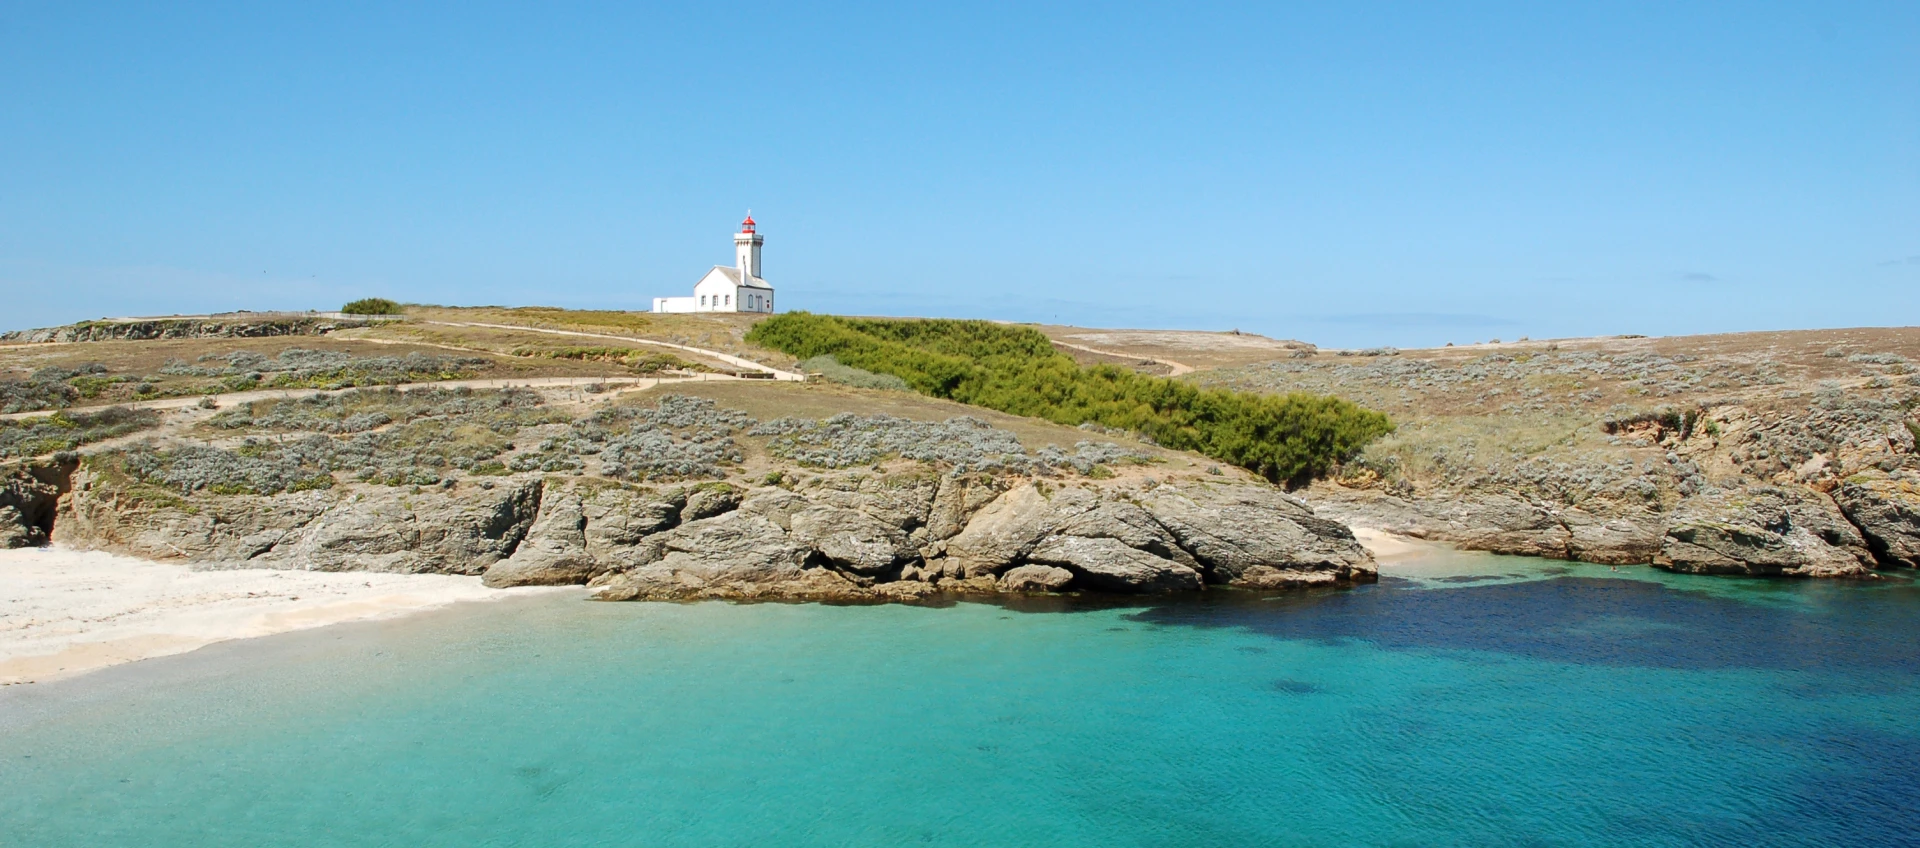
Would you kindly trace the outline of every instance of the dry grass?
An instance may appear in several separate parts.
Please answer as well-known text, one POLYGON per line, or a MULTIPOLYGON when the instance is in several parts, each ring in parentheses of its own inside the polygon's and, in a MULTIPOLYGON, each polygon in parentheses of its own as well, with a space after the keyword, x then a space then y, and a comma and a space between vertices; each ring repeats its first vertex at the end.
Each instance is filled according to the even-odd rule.
POLYGON ((465 307, 409 306, 408 316, 418 322, 478 322, 597 333, 655 340, 707 349, 747 358, 780 368, 789 368, 795 360, 783 354, 746 343, 743 338, 747 331, 766 316, 740 313, 661 314, 602 310, 569 310, 547 307, 465 307))

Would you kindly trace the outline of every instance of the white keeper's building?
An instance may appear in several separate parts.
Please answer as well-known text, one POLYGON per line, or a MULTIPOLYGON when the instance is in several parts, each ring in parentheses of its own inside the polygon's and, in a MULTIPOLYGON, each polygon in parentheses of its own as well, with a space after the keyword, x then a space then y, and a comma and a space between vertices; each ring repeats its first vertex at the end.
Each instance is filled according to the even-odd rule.
POLYGON ((742 222, 742 230, 734 235, 736 262, 735 267, 715 266, 695 284, 693 297, 655 297, 652 311, 657 313, 702 312, 745 312, 772 313, 774 309, 774 289, 760 276, 763 237, 755 231, 755 223, 750 215, 742 222))

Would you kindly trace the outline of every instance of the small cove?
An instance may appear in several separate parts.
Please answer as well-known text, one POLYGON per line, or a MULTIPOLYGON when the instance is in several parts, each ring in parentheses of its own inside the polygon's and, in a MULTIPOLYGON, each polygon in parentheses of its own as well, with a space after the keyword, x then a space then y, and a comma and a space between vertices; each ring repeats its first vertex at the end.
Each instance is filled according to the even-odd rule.
POLYGON ((58 683, 0 689, 0 845, 206 845, 1715 845, 1920 844, 1919 650, 1911 642, 1920 589, 1902 578, 1872 584, 1736 580, 1439 551, 1389 564, 1379 586, 1263 596, 1238 592, 1134 603, 1048 599, 941 607, 587 603, 570 594, 532 597, 230 643, 58 683))

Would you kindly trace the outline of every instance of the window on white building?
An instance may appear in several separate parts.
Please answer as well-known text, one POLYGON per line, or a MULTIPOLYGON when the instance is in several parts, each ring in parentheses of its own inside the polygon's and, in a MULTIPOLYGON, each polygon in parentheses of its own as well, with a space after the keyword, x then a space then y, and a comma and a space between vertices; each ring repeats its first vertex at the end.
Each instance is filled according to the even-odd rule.
POLYGON ((706 305, 706 296, 700 296, 700 301, 699 305, 704 306, 706 305))

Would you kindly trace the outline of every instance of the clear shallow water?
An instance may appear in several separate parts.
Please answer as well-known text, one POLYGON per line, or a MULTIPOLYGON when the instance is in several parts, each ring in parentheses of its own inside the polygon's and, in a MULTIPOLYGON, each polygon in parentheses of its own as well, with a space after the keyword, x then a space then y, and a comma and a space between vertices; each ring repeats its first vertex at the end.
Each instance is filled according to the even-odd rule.
POLYGON ((0 689, 0 846, 1194 845, 1920 845, 1920 590, 1905 580, 1879 585, 1724 580, 1486 556, 1451 555, 1410 563, 1375 588, 1263 598, 1232 593, 1158 605, 1113 607, 955 605, 951 608, 602 604, 549 596, 229 644, 58 684, 0 689))

